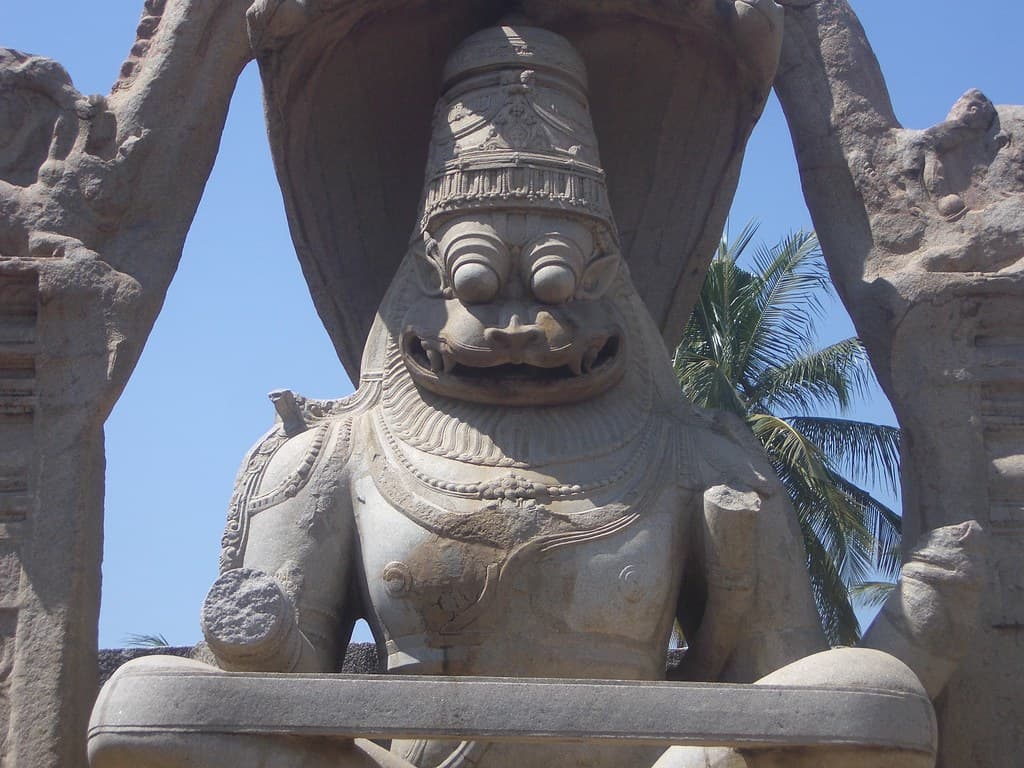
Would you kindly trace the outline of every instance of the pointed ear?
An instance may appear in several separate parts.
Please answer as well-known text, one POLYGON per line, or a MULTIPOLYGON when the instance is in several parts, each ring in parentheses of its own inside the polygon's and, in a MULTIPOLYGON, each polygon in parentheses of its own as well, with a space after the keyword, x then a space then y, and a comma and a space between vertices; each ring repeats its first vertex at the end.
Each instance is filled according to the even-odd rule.
POLYGON ((445 294, 445 275, 437 243, 428 233, 424 233, 422 240, 414 241, 410 246, 409 253, 416 271, 419 285, 428 296, 440 296, 445 294))
POLYGON ((576 300, 592 300, 600 297, 608 290, 614 280, 619 268, 621 260, 621 255, 617 247, 613 243, 602 238, 594 257, 590 260, 584 270, 575 295, 576 300))

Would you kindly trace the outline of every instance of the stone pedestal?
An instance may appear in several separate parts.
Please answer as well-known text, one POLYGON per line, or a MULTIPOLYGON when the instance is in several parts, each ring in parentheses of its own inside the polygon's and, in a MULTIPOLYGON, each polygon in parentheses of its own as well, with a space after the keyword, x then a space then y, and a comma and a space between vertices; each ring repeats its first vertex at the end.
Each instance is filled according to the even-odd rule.
POLYGON ((227 752, 203 751, 203 764, 221 764, 257 734, 264 735, 267 759, 282 759, 275 746, 301 753, 302 745, 335 738, 334 751, 341 756, 343 738, 414 739, 428 736, 461 742, 466 759, 480 758, 492 743, 547 744, 570 741, 603 748, 621 746, 723 745, 770 756, 783 749, 798 766, 819 765, 849 768, 872 765, 930 767, 934 756, 935 723, 932 707, 912 672, 884 653, 844 649, 797 662, 807 682, 785 681, 785 672, 757 685, 724 685, 622 681, 343 675, 271 675, 228 673, 178 658, 153 656, 127 663, 105 686, 90 723, 90 752, 93 768, 125 768, 150 764, 163 746, 169 764, 205 744, 223 745, 227 752), (826 686, 810 681, 831 667, 826 686), (871 688, 870 682, 885 686, 885 690, 871 688))

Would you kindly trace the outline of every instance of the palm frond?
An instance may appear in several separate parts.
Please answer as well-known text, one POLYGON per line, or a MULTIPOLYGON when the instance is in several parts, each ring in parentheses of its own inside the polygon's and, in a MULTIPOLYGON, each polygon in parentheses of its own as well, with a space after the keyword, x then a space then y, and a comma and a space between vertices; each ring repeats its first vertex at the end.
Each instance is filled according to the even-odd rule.
POLYGON ((752 276, 736 267, 727 255, 712 262, 690 323, 685 331, 682 346, 714 360, 722 370, 724 376, 735 384, 746 374, 740 357, 739 343, 749 332, 751 302, 746 297, 756 289, 752 284, 752 276))
POLYGON ((747 417, 747 424, 764 447, 769 457, 773 462, 791 468, 807 478, 812 478, 818 482, 824 482, 827 478, 828 466, 816 444, 794 428, 785 420, 772 414, 754 413, 747 417))
POLYGON ((130 648, 150 648, 169 647, 170 645, 166 638, 161 634, 130 633, 124 637, 122 641, 125 647, 130 648))
MULTIPOLYGON (((855 509, 863 524, 870 534, 872 569, 888 579, 894 580, 898 577, 902 563, 900 547, 902 536, 902 519, 898 514, 864 490, 837 473, 832 473, 831 482, 855 509)), ((863 581, 864 576, 850 581, 863 581)))
POLYGON ((827 552, 837 571, 847 584, 864 580, 874 575, 874 565, 878 558, 877 550, 871 537, 871 531, 865 524, 861 508, 851 498, 834 487, 828 480, 824 481, 807 475, 798 468, 773 463, 775 470, 788 494, 806 537, 813 536, 823 551, 827 552))
POLYGON ((770 411, 811 411, 822 408, 847 409, 855 395, 861 395, 867 391, 871 376, 863 346, 857 338, 849 338, 820 349, 804 351, 800 355, 776 365, 766 367, 755 382, 752 398, 760 408, 770 411))
POLYGON ((828 643, 832 646, 856 644, 860 638, 860 627, 853 608, 848 589, 840 575, 833 559, 821 546, 816 537, 804 535, 807 546, 807 566, 810 578, 812 595, 816 605, 828 643))
POLYGON ((876 581, 859 582, 849 588, 849 594, 853 602, 866 609, 878 608, 882 606, 899 585, 894 581, 876 581))
POLYGON ((807 438, 818 445, 833 467, 840 468, 845 476, 854 478, 856 482, 866 482, 870 484, 880 484, 892 494, 899 493, 900 440, 901 434, 898 427, 830 417, 793 416, 785 418, 788 423, 807 438))
POLYGON ((672 362, 683 393, 700 406, 731 411, 744 419, 762 445, 794 507, 805 540, 812 591, 830 643, 853 643, 859 634, 850 594, 851 585, 867 584, 897 575, 899 568, 900 517, 861 486, 881 481, 891 492, 898 487, 899 433, 895 428, 822 416, 779 417, 778 413, 818 413, 825 409, 843 410, 866 392, 873 375, 859 339, 846 339, 821 349, 814 349, 814 322, 822 315, 822 297, 832 288, 814 234, 797 232, 774 247, 757 249, 752 272, 737 266, 737 260, 753 239, 752 224, 734 241, 723 240, 712 263, 698 301, 672 362))
POLYGON ((684 350, 680 347, 675 355, 676 374, 684 395, 693 402, 702 407, 730 411, 742 417, 746 414, 748 407, 723 369, 714 359, 684 350))
POLYGON ((755 220, 751 220, 746 223, 735 239, 730 239, 727 226, 720 240, 716 255, 717 257, 726 258, 735 261, 744 253, 759 228, 760 223, 755 220))
POLYGON ((809 528, 832 556, 841 575, 849 582, 866 579, 878 557, 864 513, 864 500, 843 485, 836 483, 837 477, 817 445, 808 440, 783 419, 765 414, 755 414, 746 421, 764 447, 770 460, 785 488, 803 525, 809 528))
POLYGON ((758 371, 799 355, 813 336, 813 323, 822 313, 821 295, 831 288, 814 233, 798 232, 789 236, 772 249, 759 248, 754 255, 755 275, 759 288, 753 299, 756 318, 744 340, 741 358, 751 371, 758 371))

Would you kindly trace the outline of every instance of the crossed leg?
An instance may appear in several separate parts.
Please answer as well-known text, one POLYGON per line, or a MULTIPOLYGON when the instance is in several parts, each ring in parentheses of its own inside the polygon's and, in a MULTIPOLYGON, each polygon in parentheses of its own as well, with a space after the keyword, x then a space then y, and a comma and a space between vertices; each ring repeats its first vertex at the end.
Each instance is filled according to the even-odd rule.
MULTIPOLYGON (((934 753, 834 745, 823 745, 811 748, 791 748, 750 750, 715 747, 670 747, 652 768, 935 768, 934 753)), ((869 649, 840 648, 813 655, 786 666, 759 680, 754 684, 788 686, 825 686, 839 690, 854 689, 918 693, 923 700, 926 695, 919 681, 910 669, 890 655, 869 649)))
MULTIPOLYGON (((146 697, 157 701, 171 713, 161 721, 173 724, 155 727, 134 725, 121 727, 104 722, 104 715, 110 710, 132 710, 139 701, 118 699, 115 684, 104 688, 97 703, 90 729, 88 751, 90 768, 226 768, 231 765, 249 768, 416 768, 408 762, 368 740, 308 736, 296 737, 250 733, 218 733, 212 723, 208 731, 197 733, 173 725, 177 717, 177 702, 168 700, 156 687, 146 697)), ((146 681, 147 672, 172 672, 186 680, 192 675, 205 676, 222 673, 200 662, 166 656, 149 656, 131 662, 118 673, 146 681)), ((221 702, 213 702, 213 708, 219 708, 221 702)), ((231 702, 224 702, 225 708, 230 709, 231 702)), ((249 705, 258 709, 259 701, 249 705)))

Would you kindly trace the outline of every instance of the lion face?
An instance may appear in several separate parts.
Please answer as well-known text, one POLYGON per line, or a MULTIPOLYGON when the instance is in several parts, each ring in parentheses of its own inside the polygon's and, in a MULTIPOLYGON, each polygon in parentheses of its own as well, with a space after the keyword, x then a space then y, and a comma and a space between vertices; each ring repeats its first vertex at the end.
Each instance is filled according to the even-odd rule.
POLYGON ((400 342, 402 358, 415 383, 435 393, 462 400, 507 405, 548 405, 585 400, 607 390, 623 377, 625 360, 625 322, 607 292, 619 269, 621 259, 605 226, 585 218, 533 211, 526 213, 485 211, 450 218, 426 239, 421 295, 405 314, 400 342))
POLYGON ((991 127, 996 118, 996 110, 994 105, 980 90, 972 89, 962 95, 953 106, 947 118, 975 131, 986 131, 991 127))

